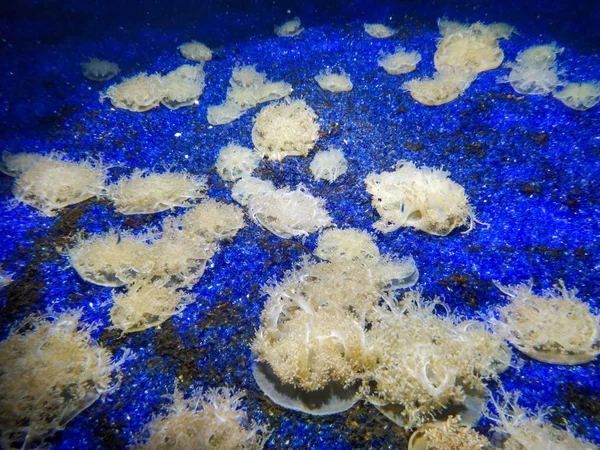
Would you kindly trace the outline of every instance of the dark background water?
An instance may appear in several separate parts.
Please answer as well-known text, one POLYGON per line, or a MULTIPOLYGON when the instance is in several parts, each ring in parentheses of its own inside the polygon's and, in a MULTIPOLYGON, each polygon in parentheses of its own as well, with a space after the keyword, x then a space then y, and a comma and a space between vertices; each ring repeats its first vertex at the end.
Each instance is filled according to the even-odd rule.
POLYGON ((506 21, 531 34, 550 32, 559 40, 567 40, 578 45, 591 46, 598 45, 600 15, 598 3, 593 1, 570 2, 566 1, 450 1, 436 0, 425 2, 407 1, 385 2, 344 1, 310 2, 276 2, 256 1, 238 2, 173 0, 168 2, 138 0, 129 2, 107 1, 86 2, 70 1, 26 1, 6 2, 2 5, 3 31, 11 40, 44 39, 60 39, 70 36, 96 36, 100 33, 113 33, 122 28, 147 26, 148 22, 155 27, 174 32, 185 30, 189 27, 207 27, 215 34, 214 39, 239 38, 270 32, 272 27, 263 19, 278 20, 290 10, 310 21, 313 25, 340 24, 355 20, 379 20, 391 16, 399 20, 406 15, 428 17, 435 17, 460 15, 465 20, 474 21, 489 18, 499 21, 506 21), (214 18, 224 13, 245 18, 245 22, 240 24, 215 22, 214 18))

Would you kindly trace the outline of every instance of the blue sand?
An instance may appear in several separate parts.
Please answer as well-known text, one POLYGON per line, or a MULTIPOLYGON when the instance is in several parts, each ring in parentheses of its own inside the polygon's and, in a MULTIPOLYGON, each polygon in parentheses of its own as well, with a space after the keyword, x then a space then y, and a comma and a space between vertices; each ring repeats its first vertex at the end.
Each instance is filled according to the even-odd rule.
MULTIPOLYGON (((495 82, 509 71, 504 68, 482 73, 461 98, 440 107, 425 107, 399 88, 405 80, 432 74, 439 16, 463 22, 508 22, 520 32, 501 44, 508 62, 523 48, 555 41, 566 49, 557 60, 567 79, 578 81, 600 78, 600 4, 596 2, 541 1, 525 2, 341 2, 290 4, 254 0, 242 3, 173 1, 141 2, 24 1, 0 7, 0 148, 10 152, 65 152, 70 159, 100 158, 111 166, 111 180, 137 167, 161 170, 166 167, 208 175, 210 197, 231 202, 230 187, 212 171, 219 149, 231 141, 250 147, 252 122, 260 106, 227 126, 210 127, 206 119, 206 107, 223 102, 233 65, 254 64, 272 80, 286 80, 295 88, 291 98, 303 98, 317 113, 323 132, 317 148, 341 147, 350 163, 347 174, 332 184, 314 181, 307 168, 312 158, 287 158, 281 163, 261 162, 260 176, 271 179, 277 187, 305 184, 311 193, 324 197, 335 224, 369 230, 378 217, 362 182, 369 172, 391 170, 400 159, 451 171, 451 178, 465 187, 478 218, 491 227, 478 226, 470 233, 436 237, 405 228, 376 238, 382 252, 413 256, 421 274, 418 285, 427 297, 437 295, 466 316, 488 315, 507 302, 491 281, 512 284, 533 280, 535 289, 549 288, 560 279, 594 308, 598 308, 600 288, 600 105, 586 112, 572 111, 550 96, 520 96, 508 85, 495 82), (84 79, 78 64, 93 56, 119 63, 122 77, 144 71, 165 73, 185 63, 176 47, 194 38, 216 50, 216 58, 206 64, 207 85, 199 105, 174 111, 161 107, 142 114, 116 109, 98 100, 99 92, 115 81, 95 82, 84 79), (414 73, 392 77, 376 65, 380 50, 390 52, 398 45, 421 52, 423 59, 414 73), (328 66, 342 68, 350 75, 355 87, 350 93, 336 94, 320 90, 312 77, 328 66), (272 26, 298 15, 306 30, 296 38, 276 38, 272 26), (375 21, 388 23, 400 30, 396 37, 377 40, 365 34, 362 24, 375 21)), ((37 294, 32 302, 16 305, 5 288, 0 294, 0 334, 5 338, 11 326, 31 314, 47 309, 83 308, 85 321, 102 323, 95 337, 119 354, 123 348, 131 348, 138 356, 123 367, 124 376, 120 389, 93 405, 48 441, 53 449, 125 448, 154 414, 162 411, 175 378, 183 389, 228 385, 249 391, 246 403, 251 418, 268 422, 274 430, 266 448, 324 449, 405 448, 407 435, 370 406, 359 402, 350 411, 329 417, 313 417, 280 409, 262 395, 250 374, 250 346, 264 302, 260 289, 269 279, 278 279, 315 246, 317 238, 283 241, 247 220, 248 225, 210 261, 204 276, 192 291, 198 300, 161 327, 123 336, 111 329, 106 305, 111 290, 82 281, 55 249, 64 228, 64 216, 44 218, 29 207, 12 204, 12 179, 0 174, 0 262, 17 282, 34 282, 37 294)), ((550 419, 560 425, 565 419, 576 433, 600 445, 600 362, 571 367, 547 365, 525 358, 521 371, 510 369, 500 377, 507 391, 520 390, 523 407, 551 407, 550 419)), ((119 216, 108 203, 90 202, 66 210, 77 213, 70 227, 98 233, 114 227, 139 230, 181 210, 134 218, 119 216)), ((483 419, 478 428, 485 433, 490 425, 483 419)))

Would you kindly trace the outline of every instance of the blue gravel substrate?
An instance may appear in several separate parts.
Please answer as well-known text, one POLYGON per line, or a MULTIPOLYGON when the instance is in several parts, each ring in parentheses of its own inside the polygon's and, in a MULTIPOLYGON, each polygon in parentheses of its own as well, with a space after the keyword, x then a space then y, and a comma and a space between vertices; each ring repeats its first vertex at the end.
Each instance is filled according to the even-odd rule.
MULTIPOLYGON (((158 3, 22 1, 0 13, 0 148, 12 152, 65 152, 71 159, 100 158, 111 167, 111 180, 137 167, 162 170, 166 167, 208 175, 210 197, 231 202, 230 185, 221 181, 212 168, 220 148, 232 141, 251 147, 251 127, 257 108, 232 124, 211 128, 206 119, 207 106, 222 103, 234 64, 254 64, 273 81, 284 80, 294 85, 293 98, 304 98, 319 116, 323 134, 316 147, 340 146, 351 163, 348 173, 335 183, 313 182, 308 169, 312 156, 262 164, 258 174, 281 187, 304 183, 312 193, 323 196, 336 225, 370 229, 377 216, 363 182, 369 172, 391 170, 399 159, 447 169, 469 194, 479 220, 491 224, 464 235, 458 232, 442 238, 406 229, 376 237, 383 252, 414 256, 421 275, 418 285, 427 296, 441 295, 449 305, 467 316, 488 315, 506 302, 492 280, 511 285, 532 279, 535 289, 549 288, 560 279, 595 308, 599 307, 600 253, 599 242, 600 106, 583 113, 568 109, 550 96, 522 97, 496 79, 509 73, 506 67, 481 74, 462 98, 434 109, 417 103, 399 88, 406 79, 432 74, 438 16, 460 21, 506 22, 516 26, 520 33, 501 43, 507 62, 528 46, 556 41, 565 51, 558 58, 566 80, 600 79, 600 8, 597 2, 443 2, 363 4, 357 1, 295 4, 203 2, 200 6, 178 0, 158 3), (140 115, 99 103, 98 93, 109 84, 85 80, 78 65, 92 56, 118 62, 125 77, 143 71, 164 73, 185 63, 176 46, 195 38, 216 49, 217 58, 206 64, 207 86, 198 106, 172 111, 162 107, 140 115), (391 51, 398 45, 421 52, 423 60, 415 73, 392 77, 376 66, 379 50, 391 51), (335 94, 320 90, 312 78, 326 66, 345 69, 356 86, 350 93, 335 94), (275 37, 271 27, 298 14, 307 30, 292 40, 275 37), (363 22, 383 21, 400 29, 393 39, 376 40, 363 33, 363 22)), ((152 416, 161 410, 176 378, 183 389, 228 385, 247 390, 250 417, 268 422, 274 430, 267 448, 404 448, 407 435, 368 405, 360 404, 345 413, 320 419, 280 409, 262 395, 250 374, 250 347, 264 301, 259 288, 315 249, 316 235, 304 240, 281 240, 251 223, 211 261, 203 278, 193 291, 198 300, 162 327, 123 336, 110 329, 107 301, 111 290, 83 282, 55 249, 66 230, 106 231, 112 227, 139 230, 179 211, 148 216, 122 217, 106 202, 87 202, 51 219, 12 203, 12 178, 0 176, 0 262, 16 281, 0 293, 1 337, 27 315, 47 309, 83 308, 85 321, 102 323, 95 337, 118 354, 123 347, 133 349, 137 357, 125 365, 121 388, 85 411, 49 441, 53 449, 124 448, 152 416)), ((551 366, 525 358, 521 371, 510 369, 500 377, 507 390, 520 390, 523 407, 551 407, 550 419, 558 425, 566 420, 574 431, 600 445, 600 362, 571 367, 551 366)))

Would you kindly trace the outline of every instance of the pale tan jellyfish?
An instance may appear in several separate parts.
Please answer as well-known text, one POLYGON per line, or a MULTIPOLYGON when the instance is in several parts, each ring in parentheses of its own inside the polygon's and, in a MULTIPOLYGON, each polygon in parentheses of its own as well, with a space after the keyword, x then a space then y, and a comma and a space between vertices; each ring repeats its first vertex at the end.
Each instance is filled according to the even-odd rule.
POLYGON ((214 243, 225 240, 229 240, 236 236, 239 230, 245 226, 243 210, 239 207, 235 205, 220 202, 213 199, 208 199, 191 208, 182 215, 167 218, 163 223, 163 228, 168 230, 166 234, 176 234, 183 233, 189 241, 204 241, 210 243, 214 243))
POLYGON ((488 409, 484 412, 485 416, 497 425, 492 428, 493 437, 492 441, 501 444, 500 448, 508 450, 536 449, 577 450, 597 450, 598 447, 585 439, 576 437, 570 429, 560 428, 554 425, 549 419, 549 411, 540 409, 536 411, 527 410, 518 404, 519 392, 509 393, 502 391, 503 397, 500 401, 491 397, 491 403, 494 407, 495 413, 488 409))
POLYGON ((289 95, 293 90, 290 84, 282 81, 276 82, 268 81, 265 73, 256 71, 255 66, 247 65, 245 66, 235 66, 232 71, 232 75, 229 81, 230 83, 225 102, 219 105, 210 106, 207 111, 207 119, 211 125, 220 125, 232 122, 242 116, 245 112, 261 103, 280 99, 289 95))
POLYGON ((417 52, 407 52, 401 47, 397 47, 394 53, 388 53, 380 52, 380 57, 378 60, 378 65, 384 68, 386 72, 393 75, 397 75, 409 73, 415 70, 417 65, 421 60, 421 55, 417 52))
POLYGON ((220 150, 215 166, 218 174, 225 181, 235 181, 245 176, 249 176, 257 167, 262 157, 255 150, 231 143, 220 150))
POLYGON ((516 58, 516 62, 507 64, 512 70, 507 77, 499 79, 499 82, 503 82, 508 81, 516 92, 527 95, 545 95, 555 90, 562 84, 559 78, 560 73, 557 68, 556 61, 556 56, 560 54, 565 49, 557 47, 555 43, 547 45, 534 46, 520 52, 516 58))
POLYGON ((37 164, 47 158, 45 155, 34 153, 20 152, 22 153, 15 153, 3 152, 2 156, 2 160, 0 163, 0 171, 6 175, 12 177, 17 177, 37 164))
POLYGON ((302 33, 305 29, 301 26, 301 22, 298 16, 293 18, 293 19, 289 20, 278 26, 274 27, 275 34, 280 37, 293 37, 298 35, 302 33))
POLYGON ((569 365, 581 364, 594 360, 600 352, 600 317, 592 313, 588 305, 576 296, 577 290, 568 291, 562 282, 556 288, 538 295, 533 293, 531 283, 509 286, 496 285, 510 300, 509 304, 499 309, 500 317, 495 325, 498 333, 522 352, 534 359, 547 363, 569 365))
POLYGON ((185 64, 163 76, 156 74, 150 76, 145 73, 141 73, 118 84, 113 85, 100 95, 101 102, 108 98, 114 107, 128 110, 134 112, 145 112, 162 104, 171 109, 176 109, 194 104, 203 92, 205 84, 205 76, 202 64, 194 65, 185 64))
POLYGON ((64 430, 70 421, 100 398, 119 387, 121 367, 130 354, 126 351, 121 360, 116 360, 109 351, 98 344, 91 335, 96 326, 83 322, 81 311, 68 310, 60 313, 49 310, 46 314, 30 317, 0 343, 0 422, 2 426, 0 437, 3 448, 39 448, 44 438, 59 430, 64 430))
POLYGON ((376 406, 387 417, 406 429, 418 427, 441 415, 449 409, 460 410, 463 423, 474 423, 480 416, 487 394, 484 381, 495 377, 510 366, 512 352, 502 339, 489 331, 485 323, 473 320, 462 320, 452 313, 437 314, 435 309, 444 304, 438 299, 426 301, 418 291, 407 291, 401 300, 375 309, 372 328, 366 337, 366 346, 371 349, 369 357, 371 364, 365 378, 373 381, 362 386, 365 398, 376 406))
POLYGON ((509 39, 512 34, 520 34, 516 31, 515 27, 510 25, 506 23, 499 22, 495 22, 486 26, 489 31, 494 34, 497 38, 502 39, 509 39))
POLYGON ((210 125, 222 125, 233 122, 241 117, 246 113, 247 109, 240 107, 240 105, 233 103, 226 103, 228 102, 222 104, 209 106, 207 110, 207 119, 210 125))
POLYGON ((344 155, 342 150, 333 147, 329 149, 330 150, 318 152, 313 159, 309 167, 310 171, 315 179, 322 179, 331 183, 346 173, 348 167, 348 163, 344 155))
POLYGON ((125 333, 138 332, 161 324, 171 317, 180 313, 187 305, 195 300, 192 296, 172 287, 167 287, 161 282, 152 282, 148 279, 139 279, 124 292, 115 293, 112 298, 113 304, 110 310, 110 319, 114 327, 121 330, 125 333))
POLYGON ((12 275, 7 272, 0 266, 0 290, 5 287, 7 286, 14 280, 12 275))
POLYGON ((192 41, 185 43, 178 47, 183 57, 189 60, 197 62, 208 61, 212 59, 212 52, 210 48, 204 44, 198 41, 192 40, 192 41))
POLYGON ((560 101, 567 107, 580 111, 584 111, 593 107, 600 101, 600 81, 591 81, 593 82, 581 83, 569 83, 564 85, 562 89, 553 92, 553 96, 560 101))
POLYGON ((544 95, 550 93, 559 87, 561 83, 558 77, 556 66, 552 65, 525 65, 517 64, 508 66, 512 68, 507 79, 515 91, 521 94, 530 95, 544 95))
POLYGON ((154 269, 154 262, 151 252, 152 248, 150 242, 153 237, 152 233, 137 236, 130 233, 120 232, 113 230, 106 233, 84 237, 81 233, 77 236, 74 245, 66 251, 70 264, 84 280, 101 286, 118 287, 131 283, 140 276, 148 275, 154 269))
POLYGON ((288 273, 279 284, 264 289, 268 296, 253 347, 256 362, 253 372, 258 385, 275 402, 287 408, 317 415, 330 414, 345 410, 361 398, 375 405, 387 417, 407 429, 420 426, 450 408, 474 411, 467 418, 471 422, 481 414, 482 401, 477 395, 484 390, 483 382, 506 369, 512 355, 506 344, 487 330, 483 323, 475 321, 460 321, 453 315, 440 316, 434 309, 443 305, 439 300, 425 301, 418 292, 409 291, 402 300, 393 301, 385 291, 390 282, 388 264, 392 263, 396 269, 393 275, 395 290, 409 287, 416 282, 414 261, 410 258, 397 259, 353 250, 343 258, 333 257, 331 262, 317 263, 307 261, 298 269, 288 273))
POLYGON ((505 55, 499 45, 496 33, 483 24, 478 22, 470 26, 456 24, 445 29, 441 26, 443 37, 438 43, 437 49, 434 58, 435 67, 439 70, 445 66, 450 66, 459 71, 478 73, 500 67, 505 55))
POLYGON ((428 106, 439 106, 450 102, 462 95, 475 79, 477 75, 473 72, 461 71, 449 66, 444 66, 439 71, 434 74, 433 78, 419 78, 408 81, 402 85, 403 89, 409 91, 411 96, 417 101, 428 106))
POLYGON ((162 78, 164 93, 161 103, 170 109, 174 110, 195 104, 203 92, 205 85, 205 74, 202 64, 194 65, 185 64, 170 72, 162 78))
POLYGON ((179 207, 191 207, 191 201, 204 197, 207 187, 205 178, 194 176, 186 172, 176 172, 154 173, 137 169, 128 177, 124 176, 108 188, 108 195, 118 212, 125 215, 138 214, 150 214, 179 207))
POLYGON ((398 32, 398 30, 379 23, 364 23, 364 29, 366 33, 373 37, 378 38, 388 38, 392 36, 398 32))
POLYGON ((272 104, 262 109, 255 119, 252 134, 253 144, 262 155, 268 159, 280 161, 289 156, 306 156, 314 147, 319 137, 320 126, 317 121, 317 116, 313 109, 303 100, 289 100, 272 104))
POLYGON ((301 186, 295 190, 280 189, 260 195, 256 195, 251 198, 249 206, 249 215, 256 223, 279 237, 286 239, 298 236, 306 236, 321 229, 332 225, 332 221, 325 206, 325 202, 323 198, 313 196, 301 186))
POLYGON ((436 449, 443 450, 487 450, 492 446, 487 438, 470 427, 460 423, 459 418, 451 416, 445 421, 441 422, 437 421, 426 424, 414 432, 411 436, 408 445, 408 450, 431 450, 436 449))
POLYGON ((345 71, 341 70, 337 73, 333 72, 329 67, 325 70, 320 72, 315 78, 315 80, 322 89, 333 92, 347 92, 352 90, 353 84, 345 71))
POLYGON ((557 55, 561 54, 565 49, 557 46, 555 42, 551 43, 552 44, 533 46, 522 51, 517 55, 516 60, 517 64, 522 65, 536 65, 547 66, 552 65, 555 63, 557 55))
POLYGON ((138 450, 164 450, 168 449, 187 450, 213 449, 234 450, 262 450, 270 434, 269 428, 264 424, 250 420, 241 401, 246 393, 225 387, 207 390, 195 389, 187 399, 175 386, 175 391, 169 398, 171 403, 166 412, 155 416, 145 427, 134 448, 138 450))
POLYGON ((467 232, 471 230, 474 224, 474 213, 463 187, 449 178, 450 173, 440 169, 425 167, 419 169, 412 162, 400 161, 395 171, 369 174, 365 180, 367 191, 372 195, 372 203, 382 218, 373 225, 377 230, 387 233, 394 231, 401 227, 411 227, 434 235, 445 236, 457 227, 468 226, 467 232))
POLYGON ((118 84, 112 85, 104 92, 100 94, 100 101, 102 102, 108 98, 113 106, 117 108, 124 109, 134 112, 144 112, 152 109, 160 105, 161 100, 164 98, 165 92, 163 81, 161 76, 157 74, 151 75, 145 73, 141 73, 133 77, 128 78, 118 84))
POLYGON ((34 207, 47 216, 54 216, 64 207, 82 202, 91 198, 103 195, 105 190, 106 169, 99 164, 86 161, 78 163, 64 160, 62 155, 56 154, 38 157, 21 157, 12 159, 13 169, 17 171, 23 170, 16 179, 13 188, 13 194, 18 202, 34 207))
POLYGON ((112 79, 120 73, 120 70, 118 65, 109 61, 94 58, 86 62, 81 64, 84 76, 89 79, 95 81, 104 81, 112 79))
POLYGON ((347 229, 326 232, 319 241, 319 253, 327 262, 317 262, 305 259, 300 267, 286 273, 280 282, 266 286, 263 291, 268 297, 261 319, 261 326, 253 343, 254 362, 253 373, 259 386, 272 401, 284 407, 316 415, 332 414, 348 409, 359 399, 356 385, 364 371, 364 365, 370 366, 369 346, 365 341, 365 316, 381 299, 390 284, 394 285, 393 289, 401 289, 413 285, 419 277, 413 259, 381 256, 369 236, 356 230, 347 229), (354 239, 358 233, 361 238, 358 243, 354 239))
POLYGON ((368 232, 350 228, 348 229, 334 229, 325 230, 320 234, 317 247, 315 250, 315 255, 324 260, 333 262, 336 261, 351 261, 380 260, 381 255, 377 246, 373 238, 368 232))
POLYGON ((255 197, 274 192, 277 190, 276 189, 272 182, 268 180, 264 180, 249 176, 244 176, 236 182, 232 188, 232 199, 243 206, 248 206, 251 200, 255 197))

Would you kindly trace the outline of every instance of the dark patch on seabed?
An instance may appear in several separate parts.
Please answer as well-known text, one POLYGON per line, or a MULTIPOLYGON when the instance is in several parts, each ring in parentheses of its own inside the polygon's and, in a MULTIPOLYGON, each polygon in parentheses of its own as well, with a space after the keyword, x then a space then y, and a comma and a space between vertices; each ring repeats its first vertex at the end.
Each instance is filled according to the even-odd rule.
POLYGON ((24 261, 30 257, 29 252, 34 255, 25 268, 23 278, 17 279, 8 285, 5 290, 6 301, 0 312, 5 319, 9 320, 17 315, 25 316, 34 312, 37 304, 41 301, 46 284, 44 275, 40 271, 40 266, 45 263, 61 259, 59 252, 65 248, 78 229, 78 222, 90 207, 91 201, 74 206, 62 213, 48 232, 43 235, 32 239, 34 245, 33 250, 26 248, 18 248, 17 252, 24 261))

